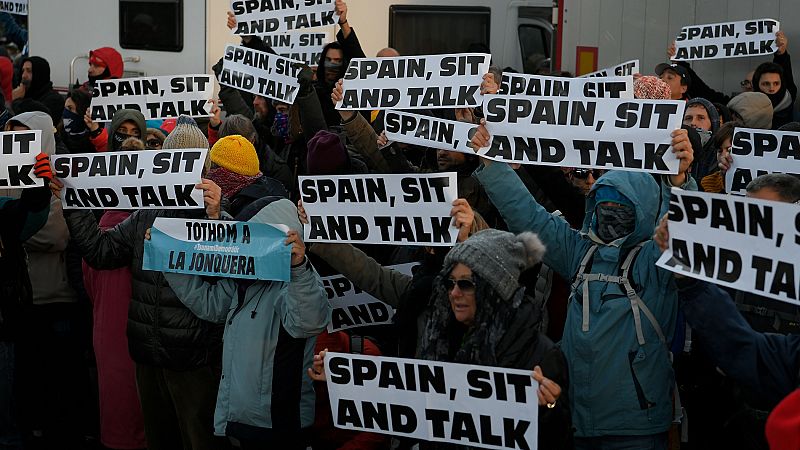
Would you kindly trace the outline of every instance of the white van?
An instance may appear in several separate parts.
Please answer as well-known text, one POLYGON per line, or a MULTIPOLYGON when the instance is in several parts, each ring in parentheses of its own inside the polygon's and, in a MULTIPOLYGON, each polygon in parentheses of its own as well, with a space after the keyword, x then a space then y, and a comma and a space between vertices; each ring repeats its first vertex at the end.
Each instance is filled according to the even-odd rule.
MULTIPOLYGON (((800 14, 800 0, 656 0, 348 0, 350 24, 354 27, 367 55, 372 56, 386 46, 396 47, 402 54, 453 53, 489 45, 496 66, 529 73, 543 65, 579 74, 586 73, 632 59, 641 59, 641 72, 651 74, 656 64, 666 60, 665 50, 682 26, 766 17, 780 20, 790 41, 790 52, 800 44, 800 32, 792 28, 800 14)), ((57 88, 64 88, 77 80, 85 81, 87 52, 94 47, 111 46, 121 50, 129 75, 161 75, 211 72, 210 68, 220 57, 226 44, 239 42, 225 26, 229 0, 29 0, 29 52, 50 60, 52 77, 57 88)), ((770 57, 695 62, 692 66, 719 90, 734 92, 747 71, 770 57)))
MULTIPOLYGON (((226 27, 228 0, 30 0, 28 21, 30 54, 45 57, 50 63, 53 83, 60 91, 77 81, 85 82, 88 51, 95 47, 110 46, 118 49, 124 56, 126 76, 210 73, 210 67, 221 57, 225 44, 239 42, 226 27)), ((464 52, 470 47, 489 46, 497 65, 522 70, 525 61, 547 66, 553 52, 552 0, 366 0, 348 0, 349 21, 356 31, 367 55, 371 56, 384 47, 393 46, 403 54, 426 54, 464 52)))

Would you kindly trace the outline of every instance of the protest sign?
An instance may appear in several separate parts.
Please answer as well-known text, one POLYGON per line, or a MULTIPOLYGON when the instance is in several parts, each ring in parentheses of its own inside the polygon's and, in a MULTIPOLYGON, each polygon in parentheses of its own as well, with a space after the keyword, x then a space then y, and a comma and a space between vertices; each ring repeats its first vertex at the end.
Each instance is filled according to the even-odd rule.
POLYGON ((261 36, 265 44, 271 47, 277 54, 286 58, 303 62, 311 66, 318 66, 324 48, 327 43, 333 41, 329 32, 314 32, 270 34, 261 36))
POLYGON ((34 175, 34 168, 36 161, 36 157, 42 150, 41 130, 31 130, 30 131, 0 132, 0 188, 30 188, 44 186, 44 180, 34 175))
POLYGON ((682 61, 743 57, 773 54, 778 50, 775 41, 780 25, 778 21, 771 19, 754 20, 687 26, 683 27, 676 39, 676 52, 672 61, 682 61))
POLYGON ((244 222, 236 222, 158 217, 151 228, 151 239, 144 242, 143 270, 249 279, 284 281, 290 281, 291 246, 285 246, 286 232, 267 224, 244 222))
POLYGON ((666 174, 677 174, 680 162, 671 151, 671 132, 681 127, 685 105, 684 101, 604 99, 572 99, 557 97, 487 96, 484 105, 486 126, 492 138, 489 146, 478 151, 481 156, 498 161, 513 163, 627 170, 666 174))
POLYGON ((669 212, 669 248, 658 261, 657 265, 673 272, 747 292, 753 293, 800 306, 800 205, 742 197, 687 191, 672 188, 669 212))
POLYGON ((184 115, 195 117, 209 117, 212 105, 208 102, 213 98, 213 86, 211 75, 196 75, 164 76, 101 80, 96 82, 91 103, 91 114, 94 121, 101 122, 111 121, 115 112, 120 109, 136 109, 144 115, 146 120, 172 118, 184 115))
POLYGON ((28 0, 15 0, 11 1, 7 0, 2 0, 0 3, 0 12, 2 12, 19 15, 28 15, 28 0))
POLYGON ((770 173, 786 173, 800 175, 800 133, 757 129, 736 128, 733 137, 730 151, 733 159, 731 166, 725 176, 726 192, 733 194, 744 195, 747 184, 758 176, 770 173))
POLYGON ((237 46, 230 45, 225 48, 223 67, 218 80, 220 84, 231 87, 285 103, 292 104, 299 87, 297 77, 302 68, 303 63, 277 55, 237 46))
POLYGON ((492 449, 536 449, 538 442, 538 384, 531 376, 531 370, 511 369, 430 361, 327 352, 324 360, 333 422, 337 428, 363 431, 492 449))
MULTIPOLYGON (((332 307, 332 319, 327 328, 329 333, 363 326, 380 325, 391 323, 395 312, 392 307, 360 289, 343 275, 335 275, 331 276, 321 277, 329 301, 332 307)), ((418 263, 407 263, 388 267, 388 268, 410 276, 412 268, 418 263)))
POLYGON ((338 22, 338 18, 335 14, 335 0, 230 0, 230 8, 236 18, 236 27, 232 33, 236 35, 254 35, 277 32, 284 32, 299 29, 332 26, 338 22))
POLYGON ((580 76, 580 78, 600 77, 626 76, 635 74, 640 72, 640 63, 638 59, 627 61, 617 65, 594 72, 586 74, 580 76))
POLYGON ((467 122, 455 121, 398 111, 386 111, 384 116, 385 122, 384 128, 386 136, 389 140, 403 143, 470 154, 475 154, 469 144, 477 126, 467 122))
POLYGON ((415 56, 384 58, 360 58, 352 59, 343 79, 343 99, 337 103, 336 108, 347 110, 420 109, 478 107, 481 103, 480 87, 483 75, 488 72, 491 56, 486 54, 456 54, 450 55, 415 56))
POLYGON ((584 78, 569 78, 509 73, 503 75, 499 95, 508 95, 540 96, 555 97, 584 98, 616 98, 633 99, 633 76, 620 76, 584 78))
POLYGON ((311 242, 393 244, 436 246, 452 246, 456 241, 457 229, 452 226, 450 214, 452 203, 457 197, 457 179, 455 173, 438 173, 434 174, 402 174, 299 177, 301 199, 308 217, 308 223, 304 228, 304 241, 311 242))
POLYGON ((61 155, 52 156, 52 161, 55 175, 64 185, 61 196, 63 209, 183 209, 204 207, 203 192, 194 186, 201 181, 201 176, 208 149, 181 149, 165 151, 157 150, 61 155))

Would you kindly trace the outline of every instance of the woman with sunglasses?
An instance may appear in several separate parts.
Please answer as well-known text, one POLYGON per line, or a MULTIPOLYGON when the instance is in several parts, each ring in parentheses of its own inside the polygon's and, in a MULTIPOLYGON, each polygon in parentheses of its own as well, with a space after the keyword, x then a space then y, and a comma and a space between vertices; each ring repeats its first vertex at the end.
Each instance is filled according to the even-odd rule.
MULTIPOLYGON (((539 448, 551 450, 571 447, 571 425, 569 403, 565 397, 568 389, 567 363, 562 353, 539 329, 541 311, 532 301, 518 281, 521 272, 539 263, 546 249, 535 234, 525 233, 519 235, 487 228, 453 247, 445 258, 443 267, 434 281, 426 324, 421 330, 418 358, 429 360, 508 368, 533 369, 532 377, 539 383, 538 400, 539 408, 539 448)), ((313 369, 308 372, 313 379, 321 380, 325 377, 323 363, 325 351, 315 357, 313 369)), ((459 448, 451 445, 423 443, 420 449, 459 448)))
POLYGON ((546 248, 534 233, 514 234, 489 228, 477 233, 462 243, 456 245, 446 256, 442 270, 434 282, 429 316, 421 338, 420 359, 519 369, 533 369, 532 377, 539 382, 539 448, 548 449, 569 448, 571 431, 570 410, 564 396, 568 388, 567 363, 561 351, 540 331, 541 313, 519 282, 520 273, 541 261, 546 248))

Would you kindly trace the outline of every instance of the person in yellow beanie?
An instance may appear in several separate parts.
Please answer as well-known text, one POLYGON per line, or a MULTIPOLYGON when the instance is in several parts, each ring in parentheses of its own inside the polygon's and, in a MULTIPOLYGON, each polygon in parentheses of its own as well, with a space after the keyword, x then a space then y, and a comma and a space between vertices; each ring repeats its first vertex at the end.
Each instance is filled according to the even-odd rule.
POLYGON ((207 174, 207 178, 219 185, 225 198, 229 200, 228 212, 235 217, 247 205, 260 198, 267 196, 276 196, 288 198, 288 193, 283 185, 278 181, 263 175, 259 168, 259 160, 254 146, 249 140, 240 135, 230 135, 220 139, 215 143, 210 152, 211 167, 207 174))

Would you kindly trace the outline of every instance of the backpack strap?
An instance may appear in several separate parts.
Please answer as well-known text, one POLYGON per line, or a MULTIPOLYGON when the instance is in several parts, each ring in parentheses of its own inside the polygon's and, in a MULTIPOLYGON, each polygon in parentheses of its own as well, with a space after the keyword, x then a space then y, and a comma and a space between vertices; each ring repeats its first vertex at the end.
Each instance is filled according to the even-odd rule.
POLYGON ((592 245, 582 259, 571 288, 573 292, 577 290, 578 286, 583 283, 582 316, 582 332, 588 332, 589 328, 589 310, 588 289, 589 283, 593 274, 586 274, 587 266, 598 247, 597 243, 592 245))
POLYGON ((621 283, 630 302, 634 320, 638 343, 643 346, 645 343, 643 332, 641 318, 641 313, 644 314, 655 330, 662 344, 666 344, 665 336, 658 322, 653 314, 636 292, 632 285, 630 278, 630 270, 636 257, 641 250, 645 242, 643 242, 634 247, 627 256, 621 268, 622 270, 621 283))

